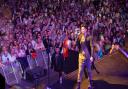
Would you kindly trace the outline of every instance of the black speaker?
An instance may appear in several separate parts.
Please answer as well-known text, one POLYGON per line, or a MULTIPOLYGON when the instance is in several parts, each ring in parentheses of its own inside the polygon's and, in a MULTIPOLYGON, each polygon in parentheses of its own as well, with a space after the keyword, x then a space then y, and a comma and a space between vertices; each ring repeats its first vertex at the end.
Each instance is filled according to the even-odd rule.
POLYGON ((36 68, 26 70, 26 80, 33 82, 34 82, 41 79, 41 78, 45 76, 44 69, 41 67, 34 67, 36 68))
POLYGON ((5 89, 5 80, 4 75, 3 77, 1 73, 0 76, 0 89, 5 89))
POLYGON ((68 58, 64 60, 63 67, 63 71, 67 74, 68 74, 78 69, 78 52, 70 50, 69 49, 69 54, 68 58))

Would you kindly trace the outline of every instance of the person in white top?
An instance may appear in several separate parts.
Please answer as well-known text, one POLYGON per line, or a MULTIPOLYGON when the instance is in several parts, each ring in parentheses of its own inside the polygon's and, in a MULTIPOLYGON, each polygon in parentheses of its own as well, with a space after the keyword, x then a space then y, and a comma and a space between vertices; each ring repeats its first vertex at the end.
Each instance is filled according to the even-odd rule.
POLYGON ((28 67, 28 63, 26 55, 24 48, 20 47, 22 46, 20 44, 17 51, 17 59, 21 65, 23 71, 22 75, 24 78, 24 74, 27 67, 28 67))
POLYGON ((3 47, 2 52, 2 63, 6 63, 11 61, 11 56, 6 47, 3 47))
POLYGON ((43 66, 44 72, 46 76, 47 73, 47 62, 45 61, 48 61, 44 58, 43 53, 45 50, 45 48, 42 40, 40 36, 39 37, 37 40, 37 42, 35 46, 36 53, 37 55, 36 60, 38 61, 38 65, 43 66))
POLYGON ((21 49, 19 49, 17 55, 19 57, 24 57, 25 55, 25 50, 21 49))
POLYGON ((43 43, 41 38, 40 36, 37 40, 37 42, 35 46, 35 50, 45 50, 44 44, 43 43))
POLYGON ((14 62, 16 61, 16 56, 15 49, 13 47, 11 50, 11 60, 9 61, 14 62))

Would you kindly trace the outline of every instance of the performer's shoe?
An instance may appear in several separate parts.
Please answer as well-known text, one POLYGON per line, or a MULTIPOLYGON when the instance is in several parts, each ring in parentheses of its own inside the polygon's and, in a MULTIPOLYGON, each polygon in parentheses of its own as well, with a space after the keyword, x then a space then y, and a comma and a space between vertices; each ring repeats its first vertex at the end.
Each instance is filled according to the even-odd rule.
POLYGON ((91 79, 90 81, 90 85, 89 83, 88 89, 93 89, 94 87, 93 81, 91 79))
POLYGON ((93 88, 89 86, 88 89, 93 89, 93 88))
POLYGON ((94 86, 90 85, 89 84, 88 89, 93 89, 93 87, 94 86))

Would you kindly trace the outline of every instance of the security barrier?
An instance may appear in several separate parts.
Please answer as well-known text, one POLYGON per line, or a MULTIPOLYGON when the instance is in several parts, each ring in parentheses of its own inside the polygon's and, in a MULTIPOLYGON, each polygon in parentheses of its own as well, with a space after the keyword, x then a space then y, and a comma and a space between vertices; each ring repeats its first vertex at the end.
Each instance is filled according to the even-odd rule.
POLYGON ((1 70, 3 71, 1 71, 4 76, 6 80, 6 82, 8 85, 12 85, 17 84, 19 83, 22 77, 21 73, 22 75, 22 69, 20 64, 18 63, 20 62, 14 61, 16 62, 12 62, 8 63, 1 67, 1 70))

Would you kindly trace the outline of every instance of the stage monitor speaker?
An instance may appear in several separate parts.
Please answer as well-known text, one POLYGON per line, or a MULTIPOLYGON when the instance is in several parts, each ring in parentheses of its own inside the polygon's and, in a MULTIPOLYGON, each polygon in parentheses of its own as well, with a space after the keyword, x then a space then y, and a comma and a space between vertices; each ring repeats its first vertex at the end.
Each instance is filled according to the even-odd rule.
POLYGON ((26 80, 33 82, 34 82, 41 79, 43 76, 44 78, 44 70, 43 72, 44 69, 43 68, 38 66, 39 67, 34 67, 36 68, 26 70, 26 80))
POLYGON ((67 59, 65 60, 64 61, 64 66, 63 64, 64 70, 64 71, 67 75, 68 74, 78 69, 78 52, 70 50, 69 51, 69 55, 67 59))

